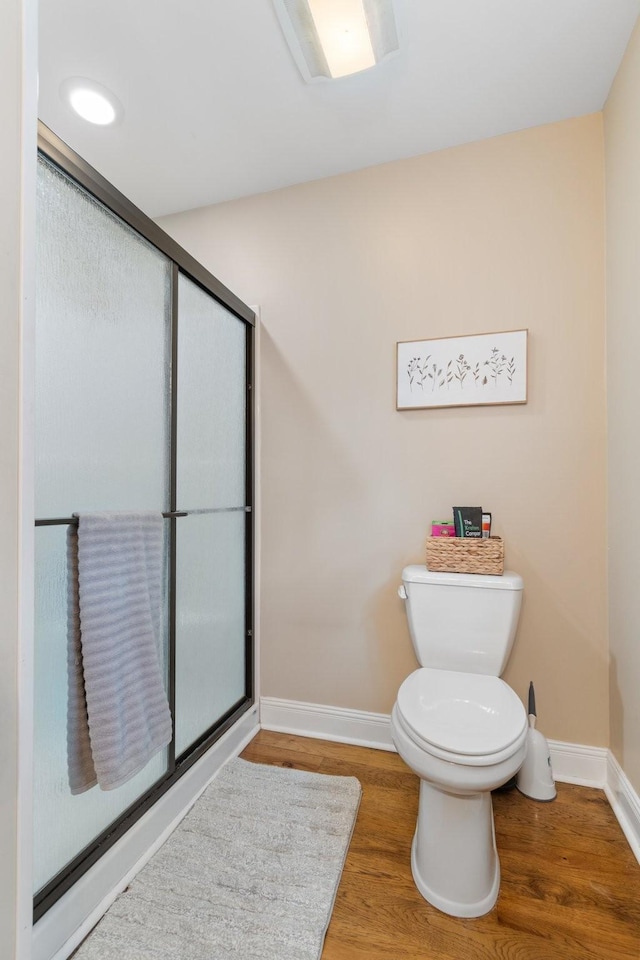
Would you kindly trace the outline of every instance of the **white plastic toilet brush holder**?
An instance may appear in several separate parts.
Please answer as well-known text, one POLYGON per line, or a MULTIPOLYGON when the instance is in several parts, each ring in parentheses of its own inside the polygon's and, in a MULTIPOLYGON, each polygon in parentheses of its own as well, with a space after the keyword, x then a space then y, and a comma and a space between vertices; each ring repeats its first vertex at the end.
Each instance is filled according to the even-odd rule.
POLYGON ((516 785, 519 791, 529 798, 540 801, 550 801, 556 798, 557 793, 552 771, 550 753, 548 743, 543 734, 534 727, 535 716, 529 716, 530 727, 527 733, 527 749, 524 761, 516 777, 516 785))

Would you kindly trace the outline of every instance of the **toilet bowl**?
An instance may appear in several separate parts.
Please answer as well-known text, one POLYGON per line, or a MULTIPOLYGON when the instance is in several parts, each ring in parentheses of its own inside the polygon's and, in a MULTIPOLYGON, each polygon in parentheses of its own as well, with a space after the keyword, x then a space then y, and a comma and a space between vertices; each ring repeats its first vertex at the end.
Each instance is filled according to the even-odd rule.
POLYGON ((523 762, 526 750, 527 716, 521 701, 506 683, 496 676, 422 667, 411 674, 401 685, 391 718, 392 737, 399 754, 420 779, 419 813, 411 853, 411 868, 416 886, 425 899, 440 910, 457 917, 478 917, 492 909, 499 893, 500 871, 494 832, 491 791, 513 777, 523 762))

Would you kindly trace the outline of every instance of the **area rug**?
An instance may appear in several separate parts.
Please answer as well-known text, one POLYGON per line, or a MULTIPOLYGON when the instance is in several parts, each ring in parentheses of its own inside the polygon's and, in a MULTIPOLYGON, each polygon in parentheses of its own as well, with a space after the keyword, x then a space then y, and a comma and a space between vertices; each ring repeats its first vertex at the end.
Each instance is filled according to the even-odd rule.
POLYGON ((227 764, 171 836, 116 901, 74 955, 74 960, 297 960, 319 959, 358 809, 361 791, 359 782, 353 777, 336 777, 253 763, 236 758, 227 764))

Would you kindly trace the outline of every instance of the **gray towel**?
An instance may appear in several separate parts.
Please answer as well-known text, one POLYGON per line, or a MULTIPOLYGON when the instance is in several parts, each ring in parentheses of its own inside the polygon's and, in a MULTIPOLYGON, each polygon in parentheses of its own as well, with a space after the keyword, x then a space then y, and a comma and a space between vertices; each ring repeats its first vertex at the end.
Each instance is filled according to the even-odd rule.
POLYGON ((160 749, 169 743, 172 735, 171 717, 162 675, 160 644, 163 565, 163 519, 161 514, 102 513, 80 515, 77 534, 77 565, 74 559, 74 531, 70 533, 68 562, 69 582, 69 694, 68 721, 69 775, 71 793, 79 793, 98 783, 103 790, 115 789, 136 775, 160 749))
POLYGON ((67 714, 67 749, 69 782, 71 793, 75 795, 86 791, 97 783, 97 779, 91 751, 83 671, 80 629, 78 568, 78 528, 70 524, 67 535, 67 610, 68 632, 67 659, 68 685, 67 714))

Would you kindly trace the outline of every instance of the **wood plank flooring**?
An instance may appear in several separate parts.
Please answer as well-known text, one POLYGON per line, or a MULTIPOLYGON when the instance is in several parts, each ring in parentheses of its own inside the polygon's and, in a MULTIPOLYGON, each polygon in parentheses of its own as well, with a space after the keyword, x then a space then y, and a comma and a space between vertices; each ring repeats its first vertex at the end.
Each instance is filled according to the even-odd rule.
POLYGON ((558 797, 553 803, 535 803, 514 790, 494 795, 494 813, 502 876, 501 891, 496 908, 484 918, 465 920, 450 918, 429 905, 416 890, 410 871, 410 846, 417 816, 418 780, 396 754, 329 742, 261 731, 241 755, 247 760, 332 774, 357 776, 363 789, 360 809, 321 960, 582 960, 640 960, 640 869, 602 791, 558 783, 558 797))

